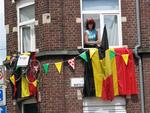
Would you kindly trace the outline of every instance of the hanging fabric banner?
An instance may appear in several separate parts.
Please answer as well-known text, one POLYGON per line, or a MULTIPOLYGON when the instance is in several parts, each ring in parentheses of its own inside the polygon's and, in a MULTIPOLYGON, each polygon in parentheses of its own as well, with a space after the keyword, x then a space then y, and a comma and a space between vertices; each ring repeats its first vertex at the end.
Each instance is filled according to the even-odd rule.
POLYGON ((75 59, 73 58, 74 59, 70 59, 69 58, 68 63, 72 68, 74 71, 75 67, 75 59))
POLYGON ((13 91, 13 97, 15 97, 17 89, 16 87, 16 83, 15 76, 13 74, 10 78, 10 81, 12 85, 11 84, 13 91))
POLYGON ((116 61, 114 48, 112 48, 111 50, 110 48, 110 53, 111 65, 112 69, 113 81, 114 95, 115 96, 119 95, 118 88, 118 83, 117 72, 116 61))
POLYGON ((58 62, 56 63, 55 64, 55 65, 59 73, 61 73, 62 66, 62 62, 58 62))
POLYGON ((84 52, 79 55, 79 56, 87 62, 88 62, 86 52, 84 52))
POLYGON ((96 51, 96 48, 91 48, 89 49, 90 53, 90 58, 92 58, 92 57, 96 51))
POLYGON ((122 57, 126 65, 128 64, 129 56, 129 54, 122 54, 122 57))
POLYGON ((49 64, 43 64, 43 70, 45 74, 48 74, 49 68, 49 64))

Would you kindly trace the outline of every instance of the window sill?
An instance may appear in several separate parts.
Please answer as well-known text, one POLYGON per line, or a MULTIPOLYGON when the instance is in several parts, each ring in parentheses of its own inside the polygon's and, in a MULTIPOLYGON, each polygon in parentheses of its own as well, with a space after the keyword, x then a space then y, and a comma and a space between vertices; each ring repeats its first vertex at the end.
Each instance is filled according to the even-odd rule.
POLYGON ((46 51, 37 53, 37 56, 38 58, 48 56, 63 56, 61 55, 66 56, 74 56, 79 55, 79 51, 77 50, 55 50, 53 51, 46 51))

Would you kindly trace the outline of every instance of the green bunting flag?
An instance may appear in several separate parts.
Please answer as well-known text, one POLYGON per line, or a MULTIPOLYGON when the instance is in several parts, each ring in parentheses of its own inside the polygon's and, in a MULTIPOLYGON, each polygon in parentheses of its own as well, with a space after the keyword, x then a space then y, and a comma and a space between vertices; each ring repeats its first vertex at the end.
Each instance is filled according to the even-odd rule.
POLYGON ((116 55, 114 51, 110 51, 110 59, 113 59, 115 56, 116 55))
POLYGON ((48 74, 49 66, 49 64, 43 64, 43 70, 45 74, 48 74))
POLYGON ((84 52, 79 55, 79 56, 87 62, 88 62, 86 52, 84 52))

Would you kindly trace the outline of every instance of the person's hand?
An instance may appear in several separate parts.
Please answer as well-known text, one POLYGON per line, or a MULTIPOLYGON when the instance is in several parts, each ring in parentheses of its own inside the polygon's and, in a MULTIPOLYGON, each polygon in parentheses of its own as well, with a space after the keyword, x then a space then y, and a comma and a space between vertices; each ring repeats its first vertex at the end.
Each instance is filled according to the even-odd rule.
POLYGON ((97 44, 98 47, 100 47, 100 44, 97 44))
POLYGON ((100 41, 98 40, 95 42, 98 44, 100 44, 100 41))

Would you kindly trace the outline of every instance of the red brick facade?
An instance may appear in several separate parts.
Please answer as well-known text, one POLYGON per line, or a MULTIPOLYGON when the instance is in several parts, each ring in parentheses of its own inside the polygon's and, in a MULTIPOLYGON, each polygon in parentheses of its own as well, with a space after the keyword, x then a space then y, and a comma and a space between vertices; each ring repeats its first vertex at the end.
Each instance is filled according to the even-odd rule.
MULTIPOLYGON (((38 20, 38 24, 36 27, 36 48, 38 48, 40 52, 48 51, 53 50, 76 50, 78 46, 82 46, 81 39, 81 24, 76 22, 76 18, 80 18, 80 0, 35 0, 35 8, 36 20, 38 20), (51 24, 42 24, 42 14, 49 12, 51 15, 51 24)), ((70 71, 67 66, 64 66, 61 74, 59 75, 54 65, 52 65, 47 76, 43 74, 41 75, 42 77, 40 87, 42 102, 38 105, 40 105, 40 113, 82 113, 83 111, 82 105, 82 101, 77 99, 77 88, 70 88, 70 77, 78 77, 83 76, 84 72, 83 65, 79 59, 77 62, 77 68, 75 72, 70 71)), ((129 48, 134 48, 137 43, 136 18, 136 5, 135 0, 122 0, 121 6, 121 10, 122 16, 127 18, 127 22, 122 22, 123 42, 124 45, 128 45, 129 48)), ((12 31, 13 27, 17 27, 17 20, 16 3, 11 3, 11 0, 5 0, 5 25, 9 24, 9 34, 7 34, 7 51, 9 55, 18 52, 17 36, 17 32, 12 31)), ((146 0, 141 0, 140 8, 141 16, 141 28, 142 48, 150 48, 150 19, 148 15, 150 15, 150 1, 146 0)), ((142 57, 143 64, 144 84, 145 106, 145 112, 148 113, 150 112, 150 79, 149 73, 150 75, 150 54, 143 54, 142 57)), ((127 99, 127 113, 140 113, 140 96, 138 96, 139 100, 138 99, 127 99), (133 101, 136 100, 137 102, 133 101)), ((7 97, 7 105, 8 113, 19 113, 19 109, 15 106, 13 106, 11 96, 10 90, 10 86, 8 86, 7 97)), ((64 60, 70 58, 67 56, 45 56, 40 59, 41 63, 53 62, 58 61, 61 59, 64 60)), ((138 63, 137 64, 137 80, 139 80, 139 76, 138 63)))

